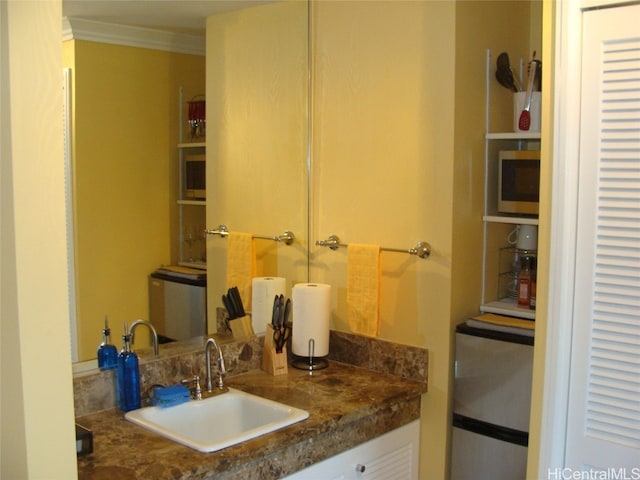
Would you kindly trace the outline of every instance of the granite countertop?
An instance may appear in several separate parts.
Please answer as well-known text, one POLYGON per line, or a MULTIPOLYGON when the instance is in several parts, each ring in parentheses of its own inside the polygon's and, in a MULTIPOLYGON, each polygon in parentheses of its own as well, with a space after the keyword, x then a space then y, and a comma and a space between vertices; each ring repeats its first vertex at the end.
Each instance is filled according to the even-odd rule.
POLYGON ((274 377, 260 370, 255 370, 228 378, 225 382, 228 386, 306 410, 311 414, 308 419, 277 431, 213 453, 202 453, 164 438, 125 420, 122 411, 112 409, 79 417, 76 422, 93 431, 94 452, 78 458, 79 479, 229 479, 236 478, 264 480, 281 478, 410 422, 420 417, 420 396, 427 391, 426 383, 404 379, 398 376, 332 361, 327 369, 314 372, 312 376, 306 371, 289 368, 288 374, 274 377))

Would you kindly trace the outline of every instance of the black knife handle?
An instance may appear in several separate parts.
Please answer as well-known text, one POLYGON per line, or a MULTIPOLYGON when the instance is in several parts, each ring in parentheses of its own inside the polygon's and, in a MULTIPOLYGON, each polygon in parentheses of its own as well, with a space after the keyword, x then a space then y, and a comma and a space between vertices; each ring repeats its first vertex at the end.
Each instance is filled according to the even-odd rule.
POLYGON ((228 296, 223 294, 222 297, 222 301, 224 306, 227 311, 229 321, 236 318, 234 309, 229 297, 228 296))
POLYGON ((239 318, 245 316, 245 312, 240 294, 236 285, 229 290, 229 295, 232 300, 234 307, 239 318))

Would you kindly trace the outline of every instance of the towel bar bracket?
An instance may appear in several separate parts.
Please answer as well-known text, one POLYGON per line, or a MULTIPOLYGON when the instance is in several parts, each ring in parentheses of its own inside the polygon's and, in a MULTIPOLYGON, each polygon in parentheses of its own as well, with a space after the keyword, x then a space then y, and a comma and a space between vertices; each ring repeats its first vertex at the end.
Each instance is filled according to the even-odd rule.
POLYGON ((282 242, 286 244, 286 245, 290 245, 294 242, 295 238, 295 236, 292 231, 287 230, 281 235, 276 236, 272 237, 255 235, 253 236, 257 238, 271 239, 278 242, 282 242))
POLYGON ((225 224, 220 224, 217 229, 205 229, 204 233, 208 235, 218 235, 222 237, 226 237, 229 233, 228 229, 225 224))
POLYGON ((320 246, 324 246, 329 248, 334 251, 338 249, 338 248, 342 246, 344 247, 345 245, 340 244, 339 238, 335 235, 330 235, 326 240, 316 241, 316 245, 320 246))
POLYGON ((431 253, 431 249, 430 245, 426 242, 420 242, 417 243, 415 248, 410 250, 409 254, 414 254, 423 259, 425 259, 429 257, 431 253), (415 251, 415 253, 412 252, 415 251))

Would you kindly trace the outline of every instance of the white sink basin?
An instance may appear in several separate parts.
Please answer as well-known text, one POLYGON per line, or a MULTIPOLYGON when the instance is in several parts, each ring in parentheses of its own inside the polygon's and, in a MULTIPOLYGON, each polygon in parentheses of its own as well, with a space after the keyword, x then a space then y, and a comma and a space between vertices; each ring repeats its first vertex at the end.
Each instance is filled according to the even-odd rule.
POLYGON ((194 400, 173 407, 163 408, 153 406, 127 412, 124 417, 130 421, 167 438, 202 452, 213 452, 279 429, 308 418, 309 412, 230 388, 228 392, 200 400, 194 400))

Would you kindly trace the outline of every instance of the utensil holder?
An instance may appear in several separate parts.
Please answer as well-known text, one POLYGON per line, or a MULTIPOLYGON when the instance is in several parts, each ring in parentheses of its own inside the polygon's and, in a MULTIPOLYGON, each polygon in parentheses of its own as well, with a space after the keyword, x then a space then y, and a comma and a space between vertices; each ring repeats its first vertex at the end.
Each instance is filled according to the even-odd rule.
POLYGON ((288 374, 287 355, 287 344, 283 346, 282 352, 278 353, 273 339, 274 330, 272 324, 267 324, 265 335, 264 348, 262 360, 262 369, 269 374, 275 376, 284 375, 288 374))

